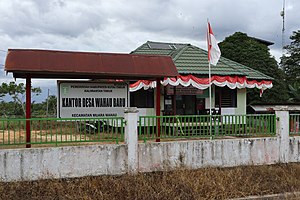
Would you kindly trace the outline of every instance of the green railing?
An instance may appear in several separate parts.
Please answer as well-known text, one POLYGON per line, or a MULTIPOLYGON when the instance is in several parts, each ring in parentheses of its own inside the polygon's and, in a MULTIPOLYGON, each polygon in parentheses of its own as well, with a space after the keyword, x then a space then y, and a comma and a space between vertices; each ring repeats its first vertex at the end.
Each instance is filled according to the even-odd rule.
POLYGON ((162 139, 166 141, 178 138, 188 139, 205 138, 213 138, 240 137, 251 137, 270 136, 274 136, 276 131, 276 118, 274 114, 266 114, 262 115, 216 115, 211 117, 206 115, 176 116, 139 116, 139 127, 138 131, 139 135, 139 139, 144 141, 162 139))
POLYGON ((292 135, 300 135, 300 114, 290 114, 290 122, 289 127, 291 128, 289 128, 291 136, 292 135))
POLYGON ((35 118, 29 119, 30 123, 30 142, 26 144, 26 119, 0 119, 0 147, 11 145, 24 145, 28 144, 37 145, 53 144, 58 145, 64 143, 70 143, 77 144, 75 143, 108 142, 117 142, 124 141, 124 119, 121 117, 115 117, 107 118, 102 117, 100 118, 35 118))

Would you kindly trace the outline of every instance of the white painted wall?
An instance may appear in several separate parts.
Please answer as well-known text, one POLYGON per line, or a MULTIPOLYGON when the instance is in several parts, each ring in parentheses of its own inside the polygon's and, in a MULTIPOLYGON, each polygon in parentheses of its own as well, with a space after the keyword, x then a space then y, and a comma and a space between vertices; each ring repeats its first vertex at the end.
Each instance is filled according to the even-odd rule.
POLYGON ((128 109, 125 113, 127 124, 125 130, 125 136, 126 140, 125 144, 117 145, 110 144, 102 145, 80 146, 45 148, 21 149, 8 150, 4 149, 0 149, 0 181, 12 181, 31 180, 55 178, 66 178, 87 176, 112 175, 128 173, 145 172, 160 170, 169 170, 181 167, 195 169, 205 167, 228 167, 246 165, 257 165, 294 162, 300 162, 300 136, 293 137, 289 137, 288 128, 288 118, 285 110, 278 110, 275 115, 279 117, 277 125, 277 137, 242 139, 202 140, 188 141, 180 141, 156 143, 138 143, 137 138, 137 118, 138 114, 136 109, 128 109))
MULTIPOLYGON (((215 85, 212 85, 211 90, 212 95, 211 98, 211 104, 212 104, 211 108, 213 108, 214 110, 215 106, 215 85)), ((209 98, 205 98, 205 109, 209 109, 210 108, 210 99, 209 98)))
MULTIPOLYGON (((279 143, 277 138, 258 138, 256 139, 237 139, 215 140, 210 140, 171 142, 143 144, 139 144, 139 171, 146 172, 160 170, 168 170, 182 167, 194 169, 205 167, 228 167, 246 165, 254 165, 273 164, 279 162, 279 143)), ((293 157, 299 158, 299 151, 293 151, 295 155, 293 157)))
POLYGON ((246 88, 242 88, 244 89, 237 89, 237 106, 236 110, 234 114, 238 115, 242 115, 246 114, 246 96, 247 98, 246 88))
POLYGON ((126 145, 114 145, 110 144, 108 145, 82 146, 47 148, 20 149, 10 150, 0 150, 0 181, 11 181, 34 180, 40 179, 63 178, 105 175, 122 174, 127 172, 127 149, 126 145))
POLYGON ((156 115, 155 110, 155 108, 138 108, 139 112, 139 116, 155 116, 156 115))
POLYGON ((33 180, 55 178, 67 178, 88 176, 111 175, 123 174, 129 172, 145 172, 176 169, 181 167, 195 169, 206 167, 229 167, 245 165, 257 165, 293 162, 300 162, 300 137, 291 137, 287 146, 288 152, 286 160, 283 161, 280 157, 280 140, 276 137, 271 138, 235 139, 213 140, 181 141, 172 142, 154 143, 138 143, 137 149, 137 160, 132 153, 132 150, 136 148, 134 145, 129 153, 126 145, 100 145, 46 148, 21 149, 11 150, 0 150, 0 181, 10 181, 33 180))

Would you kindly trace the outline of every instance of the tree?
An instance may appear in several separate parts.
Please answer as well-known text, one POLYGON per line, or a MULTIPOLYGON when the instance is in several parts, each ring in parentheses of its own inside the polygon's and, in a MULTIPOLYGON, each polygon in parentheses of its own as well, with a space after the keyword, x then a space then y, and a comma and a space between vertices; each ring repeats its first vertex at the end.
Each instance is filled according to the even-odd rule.
POLYGON ((57 97, 54 95, 50 95, 48 98, 48 115, 52 116, 56 115, 57 107, 57 97))
POLYGON ((299 82, 295 82, 291 85, 289 85, 289 92, 291 96, 291 98, 289 100, 293 102, 300 102, 300 84, 299 82))
POLYGON ((287 52, 287 54, 282 57, 281 56, 281 60, 280 64, 284 70, 288 78, 288 80, 287 78, 289 84, 292 85, 296 82, 296 83, 300 83, 300 30, 296 31, 294 31, 292 36, 289 38, 292 40, 291 44, 284 47, 287 52))
POLYGON ((285 75, 283 71, 279 67, 274 57, 271 56, 269 49, 266 45, 253 38, 247 36, 247 34, 239 32, 237 32, 227 38, 219 44, 223 56, 227 58, 242 64, 246 66, 259 71, 265 74, 274 78, 273 83, 273 88, 265 91, 262 98, 259 97, 259 90, 255 89, 249 89, 247 93, 247 104, 262 103, 282 103, 287 101, 289 97, 288 92, 287 86, 285 82, 285 75))
MULTIPOLYGON (((0 87, 0 98, 2 95, 2 97, 7 95, 11 97, 15 106, 15 107, 19 106, 21 107, 23 116, 25 116, 26 113, 25 108, 25 101, 24 103, 25 98, 25 94, 26 90, 23 82, 18 84, 15 82, 10 82, 9 84, 5 83, 2 83, 0 87)), ((41 94, 41 90, 38 86, 37 88, 31 88, 31 92, 36 96, 41 94)))
POLYGON ((11 101, 9 102, 1 101, 0 104, 0 108, 1 112, 0 117, 4 117, 6 118, 10 116, 22 116, 23 114, 23 112, 21 106, 19 104, 15 104, 15 103, 11 101))
POLYGON ((35 116, 39 117, 44 116, 48 117, 50 116, 54 116, 56 115, 57 103, 57 97, 54 95, 50 95, 46 100, 40 103, 35 103, 32 108, 32 115, 35 116), (48 100, 48 105, 47 103, 48 100), (48 110, 48 114, 47 112, 48 110))

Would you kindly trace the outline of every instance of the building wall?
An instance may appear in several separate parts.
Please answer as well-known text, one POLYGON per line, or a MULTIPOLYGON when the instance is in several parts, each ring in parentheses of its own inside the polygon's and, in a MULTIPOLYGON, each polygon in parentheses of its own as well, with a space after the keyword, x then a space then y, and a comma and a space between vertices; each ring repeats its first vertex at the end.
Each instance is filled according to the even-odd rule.
POLYGON ((238 89, 237 92, 237 106, 235 114, 238 115, 242 115, 246 114, 246 96, 247 98, 246 88, 242 88, 244 89, 238 89))
POLYGON ((235 108, 222 108, 222 115, 245 115, 246 113, 246 89, 237 89, 237 107, 235 108))
MULTIPOLYGON (((246 89, 237 89, 237 107, 227 108, 222 108, 222 115, 245 115, 246 113, 246 89)), ((156 90, 155 88, 154 97, 154 108, 139 108, 139 115, 142 116, 147 116, 156 115, 156 110, 155 112, 156 104, 156 90)), ((213 85, 212 90, 212 108, 215 108, 215 94, 214 96, 215 91, 215 87, 213 85)), ((164 109, 164 96, 162 92, 161 95, 161 99, 160 97, 161 105, 161 111, 165 110, 164 109)), ((205 109, 209 109, 209 98, 206 98, 205 101, 205 109)), ((162 111, 161 114, 162 116, 162 111)))
MULTIPOLYGON (((212 93, 211 100, 212 106, 212 108, 215 108, 215 87, 213 84, 211 89, 212 93)), ((210 106, 210 102, 209 98, 205 98, 205 109, 209 109, 210 108, 209 104, 210 106)))

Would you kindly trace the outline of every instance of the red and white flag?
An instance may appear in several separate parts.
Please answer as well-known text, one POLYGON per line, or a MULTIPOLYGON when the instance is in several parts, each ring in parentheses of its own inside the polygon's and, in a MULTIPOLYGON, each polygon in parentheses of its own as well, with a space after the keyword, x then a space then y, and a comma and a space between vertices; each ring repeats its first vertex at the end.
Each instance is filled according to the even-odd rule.
POLYGON ((260 88, 260 95, 258 96, 262 97, 264 91, 263 87, 261 90, 260 88))
POLYGON ((208 60, 212 65, 216 66, 220 58, 221 54, 221 52, 217 43, 216 38, 215 38, 211 27, 209 21, 208 23, 207 39, 208 47, 208 60))

